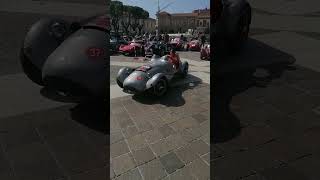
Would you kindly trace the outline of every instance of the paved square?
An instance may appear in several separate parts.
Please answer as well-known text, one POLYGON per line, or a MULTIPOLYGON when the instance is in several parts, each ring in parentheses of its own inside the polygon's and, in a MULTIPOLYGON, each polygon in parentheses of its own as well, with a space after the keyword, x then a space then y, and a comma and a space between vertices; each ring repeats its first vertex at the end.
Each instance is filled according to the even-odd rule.
MULTIPOLYGON (((184 80, 178 80, 168 91, 166 95, 160 98, 152 97, 135 96, 119 93, 122 90, 115 84, 110 84, 111 92, 111 114, 110 131, 112 140, 110 156, 114 166, 115 176, 109 176, 113 179, 122 179, 126 178, 131 179, 180 179, 184 177, 187 179, 210 179, 209 172, 209 147, 210 131, 209 112, 210 100, 209 80, 209 74, 203 74, 196 78, 196 75, 191 74, 184 80), (122 162, 130 164, 124 166, 128 168, 121 167, 117 164, 119 157, 126 155, 125 153, 131 154, 135 165, 130 161, 122 162), (196 173, 191 173, 187 167, 191 166, 193 162, 207 165, 199 168, 196 173)), ((111 56, 110 82, 114 82, 117 71, 121 66, 136 66, 145 63, 144 61, 136 61, 131 57, 119 56, 111 56)), ((185 58, 194 66, 199 66, 198 71, 203 73, 203 71, 209 71, 209 62, 200 61, 198 53, 190 52, 181 52, 183 58, 185 58)))

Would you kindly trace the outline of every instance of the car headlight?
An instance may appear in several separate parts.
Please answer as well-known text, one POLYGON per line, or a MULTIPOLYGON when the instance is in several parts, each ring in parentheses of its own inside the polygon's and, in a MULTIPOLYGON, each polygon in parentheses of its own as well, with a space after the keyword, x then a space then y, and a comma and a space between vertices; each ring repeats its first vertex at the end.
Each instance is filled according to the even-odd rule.
POLYGON ((51 31, 54 36, 59 39, 63 38, 67 31, 67 29, 65 25, 61 23, 57 22, 56 22, 52 24, 51 27, 51 31))

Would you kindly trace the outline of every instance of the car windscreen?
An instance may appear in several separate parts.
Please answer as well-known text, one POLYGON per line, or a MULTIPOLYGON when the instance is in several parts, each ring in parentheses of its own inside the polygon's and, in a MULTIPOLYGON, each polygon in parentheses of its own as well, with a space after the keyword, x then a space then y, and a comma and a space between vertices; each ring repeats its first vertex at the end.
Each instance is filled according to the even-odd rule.
POLYGON ((145 72, 151 69, 152 69, 152 67, 147 65, 144 65, 136 69, 136 71, 141 71, 145 72))

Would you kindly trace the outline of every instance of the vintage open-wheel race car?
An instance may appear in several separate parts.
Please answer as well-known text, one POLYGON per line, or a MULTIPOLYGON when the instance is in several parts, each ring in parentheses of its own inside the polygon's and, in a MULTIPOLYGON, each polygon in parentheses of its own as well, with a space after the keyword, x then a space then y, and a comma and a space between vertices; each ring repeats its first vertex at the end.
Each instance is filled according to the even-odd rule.
POLYGON ((58 92, 61 92, 67 96, 84 97, 106 97, 107 67, 107 49, 110 29, 108 16, 103 14, 88 18, 80 22, 69 22, 63 19, 51 18, 43 18, 33 24, 26 34, 20 53, 20 59, 24 73, 35 83, 58 92))
POLYGON ((123 91, 130 94, 135 94, 150 93, 156 96, 162 96, 166 93, 171 82, 175 77, 186 77, 188 73, 189 67, 188 61, 183 62, 179 61, 178 67, 177 67, 169 61, 169 56, 167 55, 161 57, 156 55, 154 55, 149 63, 145 65, 136 68, 124 67, 119 70, 116 81, 121 88, 123 88, 123 91))

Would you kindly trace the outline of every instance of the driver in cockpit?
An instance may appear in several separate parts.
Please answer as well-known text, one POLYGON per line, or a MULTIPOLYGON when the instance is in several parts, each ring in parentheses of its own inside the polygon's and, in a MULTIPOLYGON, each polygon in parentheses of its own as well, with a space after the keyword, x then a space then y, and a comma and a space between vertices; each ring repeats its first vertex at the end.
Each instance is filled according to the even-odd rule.
POLYGON ((180 58, 179 56, 173 48, 172 50, 171 48, 170 53, 168 56, 168 61, 174 65, 175 69, 178 69, 179 67, 180 62, 180 58))

